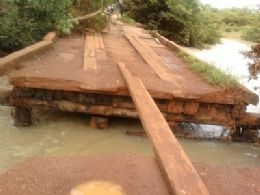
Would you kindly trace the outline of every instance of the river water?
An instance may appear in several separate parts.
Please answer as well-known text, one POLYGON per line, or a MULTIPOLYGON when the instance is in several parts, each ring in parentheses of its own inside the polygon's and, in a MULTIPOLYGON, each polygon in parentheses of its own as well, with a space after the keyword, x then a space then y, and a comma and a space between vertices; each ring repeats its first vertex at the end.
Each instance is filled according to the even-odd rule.
MULTIPOLYGON (((243 43, 230 39, 222 38, 221 43, 216 45, 210 49, 198 50, 190 50, 195 56, 223 70, 223 71, 236 77, 240 83, 246 87, 250 90, 259 95, 260 95, 260 90, 255 88, 260 87, 260 77, 256 80, 250 80, 250 78, 247 64, 250 60, 246 58, 241 52, 243 51, 247 51, 251 48, 249 44, 243 43)), ((260 103, 256 107, 251 105, 246 109, 250 112, 255 112, 260 113, 260 103)))
MULTIPOLYGON (((77 155, 106 154, 133 154, 150 156, 154 155, 151 145, 145 137, 128 136, 125 131, 135 131, 142 130, 142 126, 138 120, 113 118, 111 120, 109 129, 105 130, 99 130, 93 129, 88 126, 90 117, 83 114, 65 113, 54 111, 49 111, 41 109, 34 111, 34 126, 19 128, 14 126, 14 122, 12 116, 12 108, 0 106, 0 172, 6 171, 12 167, 17 163, 25 159, 41 156, 73 156, 77 155)), ((260 166, 260 148, 251 144, 241 143, 226 143, 211 141, 202 141, 179 139, 181 144, 188 155, 193 162, 204 162, 218 164, 241 166, 260 166)), ((4 90, 10 88, 6 77, 0 77, 0 90, 4 90)), ((225 58, 229 58, 228 54, 225 58)))

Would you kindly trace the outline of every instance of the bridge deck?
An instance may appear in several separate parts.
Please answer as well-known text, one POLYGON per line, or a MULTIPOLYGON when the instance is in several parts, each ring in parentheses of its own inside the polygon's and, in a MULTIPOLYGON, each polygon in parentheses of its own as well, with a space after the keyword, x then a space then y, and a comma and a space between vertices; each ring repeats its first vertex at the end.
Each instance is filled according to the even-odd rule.
MULTIPOLYGON (((130 72, 142 80, 146 88, 154 99, 157 105, 168 121, 181 122, 189 122, 226 125, 233 128, 237 125, 239 120, 245 116, 246 105, 258 103, 258 96, 241 86, 227 89, 209 84, 199 75, 190 70, 187 64, 180 59, 177 53, 159 43, 147 32, 139 28, 128 26, 112 25, 109 33, 103 36, 97 35, 72 35, 68 37, 57 39, 50 50, 37 54, 26 60, 16 61, 15 68, 20 65, 21 69, 13 71, 9 76, 11 84, 15 87, 11 94, 10 106, 46 106, 62 110, 109 116, 139 117, 134 104, 131 100, 127 86, 117 66, 118 62, 122 61, 126 63, 130 72)), ((245 123, 250 124, 252 117, 247 117, 245 123)), ((259 125, 257 120, 253 119, 254 126, 259 125)), ((5 92, 3 103, 7 99, 5 92)))
POLYGON ((51 50, 36 56, 26 61, 19 62, 24 69, 14 72, 11 76, 11 83, 21 87, 26 86, 36 88, 41 88, 70 91, 82 91, 108 93, 115 94, 127 94, 127 88, 120 74, 116 64, 120 61, 126 61, 131 71, 142 80, 149 92, 155 97, 166 99, 170 99, 174 97, 187 99, 191 96, 201 101, 229 104, 230 103, 239 102, 238 97, 247 103, 254 103, 255 96, 252 99, 250 93, 246 92, 244 96, 237 96, 236 91, 227 93, 223 92, 223 88, 213 86, 204 81, 201 77, 189 70, 186 64, 177 57, 173 52, 169 52, 169 49, 160 44, 157 44, 151 36, 138 29, 126 26, 122 27, 124 32, 115 26, 112 26, 110 34, 103 36, 104 47, 95 45, 95 40, 88 39, 87 47, 85 52, 85 36, 74 36, 58 39, 51 50), (145 46, 138 51, 124 38, 123 34, 127 34, 129 37, 133 36, 145 46), (84 64, 84 57, 87 53, 92 51, 89 55, 88 62, 92 61, 92 68, 87 68, 86 61, 84 64), (155 62, 163 68, 162 74, 158 76, 158 72, 152 67, 155 62), (153 62, 151 63, 143 60, 144 55, 153 62))

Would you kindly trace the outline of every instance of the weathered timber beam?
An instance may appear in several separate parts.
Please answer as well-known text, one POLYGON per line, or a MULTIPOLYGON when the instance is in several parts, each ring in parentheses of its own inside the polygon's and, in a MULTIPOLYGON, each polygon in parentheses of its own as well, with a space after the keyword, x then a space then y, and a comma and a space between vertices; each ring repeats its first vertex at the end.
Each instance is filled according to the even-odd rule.
POLYGON ((172 92, 173 96, 178 98, 193 99, 198 99, 198 97, 195 92, 194 92, 192 87, 189 89, 186 87, 187 83, 184 85, 182 84, 185 82, 183 78, 178 74, 177 73, 173 75, 169 74, 167 68, 165 64, 159 56, 144 42, 140 39, 136 37, 132 37, 128 35, 124 35, 129 42, 136 50, 144 60, 147 63, 160 79, 170 82, 174 87, 176 90, 172 92))
POLYGON ((82 16, 80 16, 76 18, 73 19, 74 22, 77 22, 82 21, 87 19, 92 18, 96 16, 102 12, 103 11, 99 10, 93 13, 82 16))
POLYGON ((57 38, 57 33, 55 32, 50 32, 42 39, 44 40, 51 41, 55 41, 57 38))
MULTIPOLYGON (((130 96, 122 96, 105 94, 83 93, 68 91, 51 90, 27 88, 15 88, 11 91, 0 93, 0 104, 8 106, 21 106, 25 105, 30 106, 36 106, 40 105, 66 111, 72 111, 71 108, 76 107, 75 112, 82 110, 86 113, 110 116, 108 114, 120 116, 120 109, 122 112, 123 116, 133 118, 131 117, 137 118, 139 115, 131 113, 137 113, 135 106, 130 96), (72 105, 67 107, 63 105, 72 105), (104 112, 109 109, 111 111, 104 112), (89 107, 92 106, 92 109, 89 107)), ((186 122, 210 124, 222 125, 232 127, 236 124, 234 118, 232 118, 233 114, 233 107, 231 104, 230 106, 218 104, 207 104, 192 102, 178 100, 154 99, 159 109, 165 116, 167 121, 174 122, 186 122)))
POLYGON ((85 71, 92 70, 95 72, 97 72, 97 60, 96 56, 95 39, 95 35, 86 35, 85 42, 84 60, 84 63, 83 68, 85 71))
POLYGON ((12 91, 3 91, 1 92, 0 93, 0 105, 7 106, 11 106, 12 105, 11 101, 11 97, 12 91))
POLYGON ((0 76, 5 74, 14 69, 20 68, 20 61, 23 60, 27 59, 38 53, 50 48, 53 43, 53 41, 47 40, 43 40, 25 48, 16 52, 10 54, 3 58, 0 58, 0 76))
POLYGON ((257 127, 255 128, 260 128, 260 114, 258 113, 251 113, 247 112, 243 118, 239 120, 237 125, 240 126, 242 126, 248 128, 252 128, 257 127))
POLYGON ((141 121, 150 141, 152 143, 155 154, 155 156, 162 171, 165 179, 168 185, 171 194, 180 195, 186 194, 187 195, 192 195, 196 194, 205 195, 209 193, 205 185, 201 179, 190 161, 179 144, 163 116, 151 97, 140 79, 132 76, 131 74, 124 64, 119 63, 119 67, 126 81, 131 95, 135 103, 137 109, 140 115, 141 121))
POLYGON ((12 102, 11 102, 13 106, 19 106, 21 105, 30 107, 39 106, 43 106, 56 109, 63 111, 73 112, 77 112, 91 114, 107 116, 119 116, 124 117, 137 118, 139 117, 138 113, 135 109, 123 108, 119 108, 111 106, 101 105, 89 105, 63 100, 57 100, 51 101, 43 100, 39 100, 27 98, 20 98, 16 100, 12 100, 12 102))
MULTIPOLYGON (((123 102, 110 105, 96 105, 93 101, 93 103, 89 102, 88 104, 79 102, 77 103, 70 100, 42 100, 29 98, 19 97, 10 101, 10 97, 4 105, 9 106, 19 106, 26 105, 31 107, 36 106, 43 106, 63 111, 76 112, 80 112, 90 114, 109 116, 119 116, 133 118, 137 118, 139 117, 138 113, 135 108, 132 104, 124 103, 123 102)), ((164 112, 166 106, 159 105, 160 111, 164 113, 166 120, 170 122, 176 122, 199 123, 208 124, 221 125, 233 127, 235 122, 229 115, 228 116, 224 110, 218 109, 217 110, 213 107, 210 109, 206 107, 201 109, 197 114, 193 115, 187 115, 180 113, 176 113, 172 114, 164 112), (214 114, 212 114, 212 110, 214 110, 214 114)), ((1 102, 1 96, 0 99, 1 102)))
POLYGON ((17 107, 15 107, 15 117, 14 115, 15 121, 15 125, 19 127, 20 126, 27 126, 31 125, 32 121, 31 116, 31 109, 29 107, 19 106, 17 107))

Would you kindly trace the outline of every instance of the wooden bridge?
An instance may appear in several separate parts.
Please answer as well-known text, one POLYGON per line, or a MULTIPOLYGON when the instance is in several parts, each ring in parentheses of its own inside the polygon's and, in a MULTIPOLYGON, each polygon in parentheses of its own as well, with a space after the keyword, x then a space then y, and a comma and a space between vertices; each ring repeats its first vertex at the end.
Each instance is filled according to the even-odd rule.
POLYGON ((259 97, 242 86, 227 89, 209 84, 197 74, 191 71, 187 65, 178 56, 173 50, 180 49, 175 44, 157 35, 162 44, 158 43, 151 35, 139 28, 117 24, 111 26, 110 32, 105 35, 72 35, 68 37, 56 39, 55 34, 51 33, 46 36, 43 41, 8 56, 0 60, 0 69, 2 74, 8 74, 10 82, 14 88, 10 91, 2 92, 0 102, 4 105, 15 107, 15 119, 17 125, 31 125, 31 108, 41 106, 65 111, 86 113, 95 116, 114 116, 140 118, 154 148, 156 159, 172 194, 208 194, 207 189, 171 132, 168 123, 173 129, 178 122, 187 122, 213 124, 218 124, 230 127, 235 130, 241 127, 260 127, 260 116, 246 112, 246 105, 251 104, 257 105, 259 97))
MULTIPOLYGON (((251 104, 257 105, 259 97, 242 86, 227 89, 210 85, 197 74, 191 71, 187 65, 179 58, 177 53, 170 48, 174 44, 161 37, 157 37, 169 47, 155 42, 153 37, 142 30, 133 26, 111 26, 111 32, 105 36, 95 35, 72 35, 66 38, 60 38, 54 41, 55 35, 51 33, 42 41, 0 60, 0 72, 3 74, 15 68, 9 75, 10 81, 14 87, 12 91, 2 93, 2 104, 18 107, 22 113, 34 106, 45 106, 65 111, 80 112, 96 115, 111 116, 138 117, 138 113, 132 100, 123 78, 117 66, 118 62, 124 62, 131 73, 140 78, 169 123, 174 122, 187 122, 224 125, 232 128, 239 127, 254 127, 259 126, 259 117, 250 113, 246 113, 246 105, 251 104)), ((23 125, 30 124, 30 118, 26 119, 17 113, 17 122, 23 125)))

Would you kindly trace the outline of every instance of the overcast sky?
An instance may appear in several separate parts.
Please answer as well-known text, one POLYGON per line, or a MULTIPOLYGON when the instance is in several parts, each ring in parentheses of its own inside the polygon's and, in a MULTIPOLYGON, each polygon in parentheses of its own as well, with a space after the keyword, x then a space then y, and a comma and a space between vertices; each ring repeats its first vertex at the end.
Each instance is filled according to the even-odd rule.
POLYGON ((252 8, 256 7, 257 4, 260 4, 260 0, 199 0, 204 4, 208 4, 212 6, 212 7, 221 8, 241 7, 248 7, 252 8))

